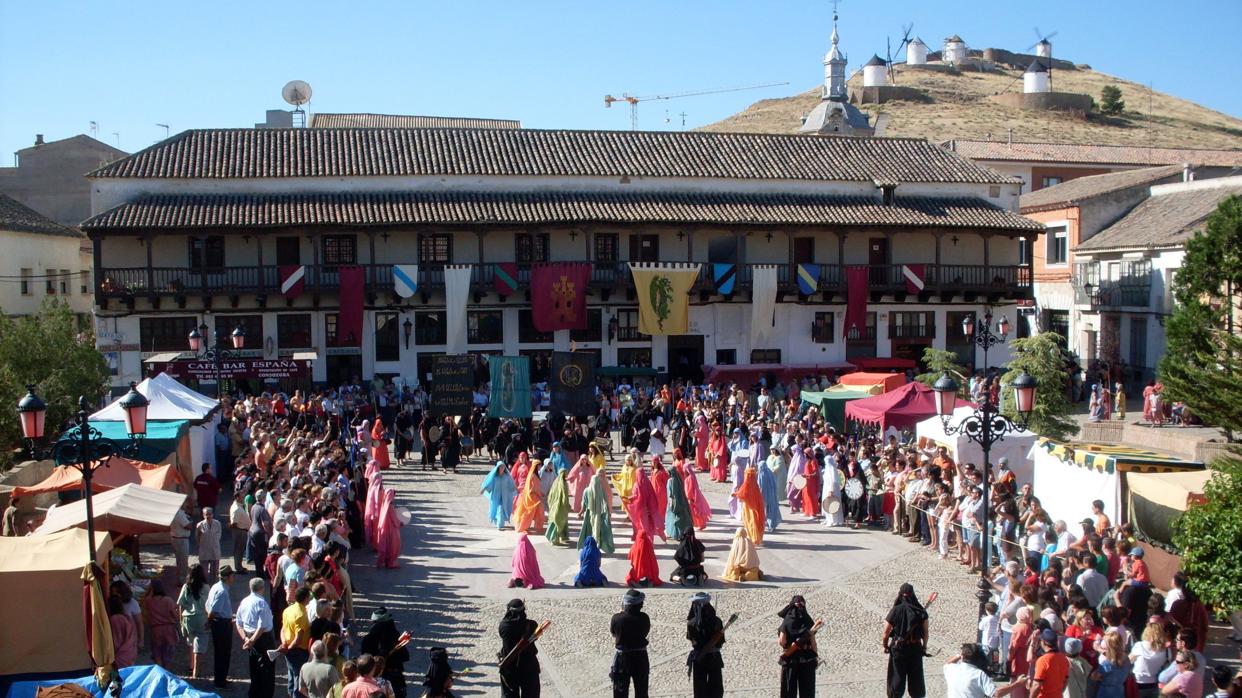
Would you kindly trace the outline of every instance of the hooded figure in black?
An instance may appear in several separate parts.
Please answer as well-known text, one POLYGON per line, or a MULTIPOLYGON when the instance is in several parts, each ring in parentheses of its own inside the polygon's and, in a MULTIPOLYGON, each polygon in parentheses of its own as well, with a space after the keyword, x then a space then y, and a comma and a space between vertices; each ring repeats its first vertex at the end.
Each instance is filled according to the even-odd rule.
POLYGON ((797 649, 780 660, 782 665, 780 698, 813 698, 815 694, 815 675, 818 665, 817 643, 812 632, 814 622, 805 607, 805 600, 801 595, 794 595, 787 606, 778 613, 782 620, 779 632, 779 642, 783 651, 792 647, 797 649))
MULTIPOLYGON (((534 643, 529 643, 501 670, 502 694, 503 698, 537 698, 540 694, 538 650, 534 643)), ((499 634, 502 640, 502 646, 498 658, 502 661, 524 639, 530 638, 538 627, 536 622, 527 618, 524 603, 519 599, 513 599, 508 603, 504 617, 498 626, 499 634)))
POLYGON ((919 601, 912 585, 908 583, 902 585, 886 619, 882 640, 885 650, 889 655, 887 678, 889 698, 900 698, 906 694, 907 686, 911 698, 923 698, 926 694, 923 667, 928 631, 928 614, 919 601))
POLYGON ((674 554, 674 558, 678 566, 670 576, 670 581, 678 582, 683 585, 688 583, 697 585, 701 585, 707 578, 703 565, 705 554, 705 546, 697 540, 694 531, 691 527, 685 531, 674 554))
POLYGON ((384 671, 382 677, 391 684, 396 698, 406 698, 406 685, 403 666, 410 658, 407 646, 394 650, 400 638, 395 622, 385 607, 380 607, 370 616, 373 623, 371 629, 362 639, 360 647, 362 653, 386 658, 384 671))
POLYGON ((430 664, 423 683, 426 689, 424 698, 454 698, 451 691, 453 672, 448 662, 448 657, 446 649, 441 647, 432 647, 430 651, 430 664))
POLYGON ((648 640, 651 625, 649 617, 642 610, 646 595, 639 591, 630 588, 625 594, 622 601, 622 612, 613 615, 610 625, 610 631, 615 641, 616 653, 610 674, 614 698, 628 698, 631 680, 634 686, 634 698, 647 698, 650 666, 647 652, 648 640))
POLYGON ((692 648, 687 660, 687 670, 692 678, 693 698, 721 698, 724 694, 722 671, 723 663, 719 647, 725 643, 723 624, 712 605, 708 594, 700 592, 692 596, 690 609, 687 618, 687 631, 686 638, 691 642, 692 648))

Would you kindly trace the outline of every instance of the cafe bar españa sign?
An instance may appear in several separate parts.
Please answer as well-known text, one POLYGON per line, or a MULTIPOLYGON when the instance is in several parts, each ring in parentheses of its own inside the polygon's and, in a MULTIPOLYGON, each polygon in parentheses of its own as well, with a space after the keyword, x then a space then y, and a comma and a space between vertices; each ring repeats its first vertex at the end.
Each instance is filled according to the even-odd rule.
POLYGON ((180 379, 193 379, 201 381, 211 381, 217 379, 217 369, 219 377, 226 380, 306 378, 310 375, 309 361, 297 359, 276 359, 243 358, 221 361, 218 365, 211 361, 189 360, 172 361, 154 365, 155 373, 162 371, 172 377, 180 379))

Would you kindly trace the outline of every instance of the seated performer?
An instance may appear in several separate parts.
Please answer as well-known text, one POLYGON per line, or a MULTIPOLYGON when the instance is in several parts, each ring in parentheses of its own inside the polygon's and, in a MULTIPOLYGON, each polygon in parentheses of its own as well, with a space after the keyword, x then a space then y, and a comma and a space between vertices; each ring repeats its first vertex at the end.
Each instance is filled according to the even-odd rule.
POLYGON ((524 531, 519 537, 512 558, 512 576, 509 582, 508 587, 522 587, 532 589, 538 589, 544 587, 544 580, 541 575, 535 550, 527 535, 524 531))
POLYGON ((762 576, 757 550, 749 538, 744 527, 739 527, 736 531, 726 563, 726 569, 721 578, 735 582, 761 580, 762 576))
POLYGON ((674 555, 674 559, 678 566, 670 576, 670 580, 684 585, 688 584, 701 585, 707 578, 703 565, 705 557, 705 547, 695 536, 693 528, 685 532, 674 555))
POLYGON ((651 534, 647 530, 637 529, 635 533, 634 541, 628 556, 632 567, 626 577, 626 586, 658 586, 662 584, 659 574, 658 564, 655 553, 651 534))
POLYGON ((579 556, 580 568, 574 579, 574 587, 585 587, 606 586, 608 582, 601 570, 601 553, 594 537, 587 535, 584 541, 579 556))

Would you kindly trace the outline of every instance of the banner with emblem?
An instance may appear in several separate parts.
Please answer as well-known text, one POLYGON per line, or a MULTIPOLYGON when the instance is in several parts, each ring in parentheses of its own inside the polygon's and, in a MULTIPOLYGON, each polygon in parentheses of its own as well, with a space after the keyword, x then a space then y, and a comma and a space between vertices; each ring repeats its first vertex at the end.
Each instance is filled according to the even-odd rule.
POLYGON ((731 295, 734 289, 737 273, 737 265, 733 263, 712 263, 713 279, 716 292, 721 295, 731 295))
POLYGON ((553 352, 550 386, 550 407, 567 416, 590 416, 596 414, 598 407, 595 394, 595 380, 596 354, 589 352, 553 352))
POLYGON ((287 300, 293 300, 304 292, 305 288, 305 283, 306 267, 303 265, 285 265, 279 267, 281 293, 287 300))
POLYGON ((631 263, 630 267, 639 303, 639 332, 651 335, 670 335, 687 334, 689 327, 689 294, 697 280, 702 266, 696 263, 631 263))
POLYGON ((402 298, 408 298, 412 296, 417 292, 418 286, 418 265, 393 265, 392 272, 395 293, 402 298))
POLYGON ((529 358, 524 356, 488 356, 491 388, 487 414, 489 418, 530 418, 532 413, 529 358))
POLYGON ((499 263, 495 265, 493 282, 494 288, 497 293, 501 298, 505 298, 516 291, 518 286, 518 268, 516 263, 499 263))
POLYGON ((591 263, 548 263, 534 265, 531 275, 531 289, 532 321, 536 330, 543 333, 567 329, 587 329, 586 293, 591 274, 591 263))
POLYGON ((813 294, 817 291, 820 268, 819 264, 796 264, 797 282, 799 293, 804 296, 809 296, 813 294))

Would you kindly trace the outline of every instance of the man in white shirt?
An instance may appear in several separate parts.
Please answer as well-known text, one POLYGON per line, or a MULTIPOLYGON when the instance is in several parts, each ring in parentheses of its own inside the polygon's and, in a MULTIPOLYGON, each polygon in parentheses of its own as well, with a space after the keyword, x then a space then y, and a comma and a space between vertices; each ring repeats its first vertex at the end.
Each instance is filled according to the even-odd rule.
POLYGON ((222 527, 219 521, 214 518, 214 510, 209 507, 203 507, 202 512, 203 518, 197 524, 195 528, 199 562, 203 567, 209 581, 214 583, 217 578, 220 564, 222 527))
POLYGON ((251 578, 249 585, 250 593, 239 605, 234 616, 234 625, 243 643, 242 648, 248 652, 251 685, 249 694, 253 696, 273 696, 275 691, 275 664, 267 655, 267 651, 275 648, 276 644, 272 634, 273 620, 271 609, 264 595, 265 585, 261 578, 251 578))
POLYGON ((1071 552, 1070 547, 1078 540, 1068 529, 1066 522, 1063 520, 1057 520, 1054 524, 1054 531, 1057 537, 1056 550, 1049 555, 1069 559, 1071 552))
POLYGON ((979 667, 987 665, 988 660, 978 646, 972 643, 966 643, 961 646, 961 653, 949 659, 943 669, 946 681, 946 697, 951 698, 993 698, 1008 695, 1019 682, 998 688, 985 670, 979 667))
POLYGON ((212 640, 214 665, 214 683, 216 687, 228 687, 229 660, 231 656, 233 615, 232 603, 229 594, 229 585, 233 578, 233 569, 226 564, 219 571, 220 580, 210 588, 206 604, 209 628, 212 640))
POLYGON ((170 541, 174 554, 178 580, 183 580, 187 578, 188 570, 189 540, 194 522, 183 508, 179 509, 170 527, 170 541))
POLYGON ((1106 577, 1098 572, 1095 568, 1095 557, 1088 551, 1083 551, 1077 561, 1080 572, 1077 577, 1076 582, 1083 590, 1084 595, 1092 607, 1098 607, 1110 588, 1106 577))
POLYGON ((251 523, 250 515, 244 500, 244 492, 240 491, 235 494, 229 511, 230 529, 232 537, 232 551, 234 566, 237 573, 242 574, 249 573, 242 564, 242 560, 245 550, 248 533, 251 523))

